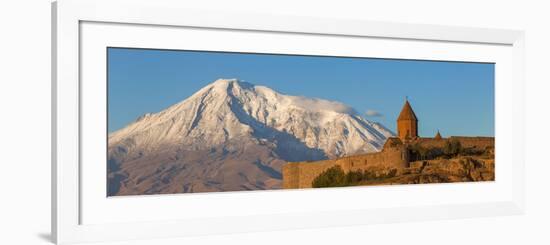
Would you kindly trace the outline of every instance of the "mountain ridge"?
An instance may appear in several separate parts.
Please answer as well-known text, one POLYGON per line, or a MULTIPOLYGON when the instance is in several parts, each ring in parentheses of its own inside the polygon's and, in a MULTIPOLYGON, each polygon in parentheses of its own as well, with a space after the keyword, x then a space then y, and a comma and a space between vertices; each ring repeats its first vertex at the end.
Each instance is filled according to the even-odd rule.
POLYGON ((380 124, 365 120, 352 108, 342 103, 322 99, 285 95, 270 88, 240 81, 236 79, 219 79, 202 88, 188 98, 157 113, 147 113, 125 127, 109 134, 108 160, 109 168, 109 195, 192 192, 280 188, 280 173, 282 164, 288 161, 318 160, 381 150, 383 144, 393 133, 380 124))

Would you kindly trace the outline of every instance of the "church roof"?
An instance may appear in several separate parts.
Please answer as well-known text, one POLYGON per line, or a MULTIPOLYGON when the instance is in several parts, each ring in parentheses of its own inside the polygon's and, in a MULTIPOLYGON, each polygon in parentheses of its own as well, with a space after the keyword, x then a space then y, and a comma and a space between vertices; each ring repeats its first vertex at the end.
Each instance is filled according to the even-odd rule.
POLYGON ((418 120, 411 106, 407 100, 404 105, 401 111, 397 120, 418 120))
POLYGON ((385 149, 389 147, 393 147, 398 146, 403 144, 401 140, 397 137, 388 137, 383 147, 385 149))
POLYGON ((438 129, 436 136, 435 135, 435 139, 442 139, 442 137, 438 129))

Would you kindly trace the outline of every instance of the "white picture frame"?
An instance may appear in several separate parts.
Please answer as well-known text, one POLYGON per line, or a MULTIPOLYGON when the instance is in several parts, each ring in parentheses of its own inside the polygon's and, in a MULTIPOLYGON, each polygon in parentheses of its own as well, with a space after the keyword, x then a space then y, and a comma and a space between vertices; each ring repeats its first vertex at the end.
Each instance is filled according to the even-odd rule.
MULTIPOLYGON (((524 212, 524 80, 524 32, 517 30, 505 30, 351 20, 343 20, 290 16, 272 16, 250 13, 196 11, 187 9, 184 2, 167 0, 154 1, 142 0, 125 1, 93 0, 62 0, 53 3, 52 8, 52 142, 52 237, 57 244, 80 242, 109 241, 133 239, 149 239, 195 235, 305 228, 361 224, 368 224, 520 214, 524 212), (232 193, 201 195, 202 203, 195 200, 197 207, 207 202, 239 204, 241 198, 269 200, 297 200, 303 195, 312 200, 322 195, 332 199, 351 200, 349 196, 358 195, 384 195, 429 192, 428 196, 448 192, 451 188, 458 193, 464 193, 478 189, 486 189, 474 195, 457 194, 456 199, 450 198, 445 202, 427 200, 402 204, 400 199, 386 200, 373 206, 349 204, 345 209, 320 208, 307 210, 299 206, 285 205, 277 209, 268 207, 249 213, 236 211, 231 215, 218 214, 207 216, 197 211, 195 216, 170 217, 165 215, 154 221, 145 215, 139 219, 129 219, 130 212, 104 210, 116 206, 104 206, 99 202, 90 202, 82 183, 99 183, 105 180, 83 179, 88 173, 83 165, 82 122, 87 112, 83 111, 81 95, 91 92, 80 82, 88 78, 80 72, 88 66, 83 63, 83 40, 90 44, 96 39, 84 39, 82 26, 89 24, 99 24, 136 26, 144 28, 169 27, 162 32, 171 35, 170 28, 255 33, 264 33, 268 35, 288 35, 334 38, 367 39, 384 41, 431 42, 453 45, 466 45, 471 55, 465 54, 464 61, 485 61, 483 56, 496 52, 494 60, 501 60, 506 66, 505 73, 498 73, 496 78, 503 85, 496 89, 497 97, 497 115, 499 104, 508 104, 506 117, 497 117, 497 125, 501 122, 501 130, 506 129, 510 135, 499 138, 497 133, 497 157, 505 155, 509 162, 501 182, 497 177, 496 184, 483 186, 461 185, 439 187, 435 185, 385 189, 385 187, 365 189, 353 188, 324 190, 256 192, 241 194, 232 193), (481 52, 485 47, 502 47, 486 53, 481 52), (485 198, 480 196, 496 190, 498 194, 485 198), (104 211, 114 219, 101 218, 100 211, 104 211), (96 206, 95 213, 84 215, 84 209, 89 210, 96 206), (99 217, 92 222, 84 222, 89 216, 99 217), (480 51, 478 55, 472 53, 480 51)), ((137 208, 128 210, 139 213, 148 207, 164 204, 167 210, 190 200, 180 195, 170 195, 166 197, 129 198, 119 202, 127 207, 133 203, 137 208)), ((412 52, 403 57, 413 59, 429 59, 430 55, 422 56, 420 47, 417 53, 412 52)), ((144 41, 133 44, 149 46, 161 41, 151 39, 149 44, 143 37, 144 41)), ((449 59, 460 57, 449 50, 449 59)), ((128 36, 139 35, 139 31, 129 32, 128 36)), ((104 41, 95 41, 102 45, 109 45, 104 41)), ((439 59, 447 59, 442 54, 439 59)))

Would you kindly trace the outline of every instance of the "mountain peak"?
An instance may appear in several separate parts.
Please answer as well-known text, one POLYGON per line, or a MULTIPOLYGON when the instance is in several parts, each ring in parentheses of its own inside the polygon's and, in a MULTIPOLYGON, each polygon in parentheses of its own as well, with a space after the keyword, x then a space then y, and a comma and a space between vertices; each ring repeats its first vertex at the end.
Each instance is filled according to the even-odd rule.
MULTIPOLYGON (((353 108, 339 102, 301 96, 293 96, 278 92, 266 86, 252 84, 236 79, 217 79, 186 99, 158 113, 146 114, 131 124, 109 135, 109 162, 111 169, 121 169, 129 179, 151 179, 152 182, 142 181, 136 182, 134 187, 121 191, 131 193, 136 188, 144 188, 152 192, 166 191, 171 192, 168 188, 180 188, 184 185, 184 192, 192 192, 199 189, 216 190, 241 190, 244 182, 247 189, 262 189, 280 185, 281 165, 287 161, 309 161, 377 151, 381 149, 383 144, 393 133, 378 124, 369 121, 354 112, 353 108), (171 170, 181 174, 182 180, 176 184, 149 185, 157 178, 156 171, 171 170), (136 170, 137 166, 148 166, 136 170)), ((109 193, 115 193, 119 190, 113 190, 109 193)))
POLYGON ((212 83, 210 84, 215 85, 226 85, 232 83, 238 83, 239 81, 238 79, 234 78, 227 79, 225 78, 220 78, 216 80, 212 83))
POLYGON ((230 79, 220 78, 211 83, 201 90, 202 91, 207 91, 211 89, 221 94, 225 94, 227 92, 231 90, 232 90, 234 94, 236 91, 234 90, 239 90, 244 89, 249 90, 253 90, 257 87, 254 84, 248 83, 238 79, 234 78, 230 79))
POLYGON ((222 78, 216 80, 212 83, 209 85, 216 87, 221 87, 226 88, 229 86, 237 86, 242 88, 249 89, 257 87, 257 86, 251 83, 246 82, 243 80, 242 80, 235 78, 228 79, 222 78))
POLYGON ((354 109, 340 102, 308 97, 287 95, 276 91, 266 86, 254 85, 238 79, 227 79, 221 78, 204 87, 190 97, 158 113, 145 115, 126 127, 109 135, 111 142, 132 142, 136 147, 155 148, 172 144, 200 147, 223 144, 237 137, 249 137, 262 140, 272 140, 273 135, 284 134, 296 139, 312 149, 320 149, 330 156, 339 156, 359 152, 371 152, 379 149, 386 138, 393 135, 389 130, 365 119, 356 113, 354 109), (194 137, 202 138, 200 145, 194 137))
POLYGON ((237 83, 238 85, 238 79, 228 79, 220 78, 211 83, 202 89, 210 90, 208 89, 214 88, 215 90, 219 90, 221 91, 226 90, 229 86, 234 84, 237 83))

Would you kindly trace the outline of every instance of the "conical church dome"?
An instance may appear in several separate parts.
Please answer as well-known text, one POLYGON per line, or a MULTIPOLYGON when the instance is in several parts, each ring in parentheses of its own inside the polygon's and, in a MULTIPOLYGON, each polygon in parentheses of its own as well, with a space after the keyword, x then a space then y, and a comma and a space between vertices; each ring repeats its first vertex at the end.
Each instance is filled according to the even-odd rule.
POLYGON ((418 136, 418 120, 408 100, 406 100, 404 105, 398 117, 397 122, 397 126, 398 136, 403 142, 408 141, 411 139, 416 139, 418 136))
POLYGON ((435 139, 442 139, 442 137, 438 129, 436 136, 435 134, 435 139))
POLYGON ((418 120, 410 104, 407 99, 401 111, 397 120, 412 120, 416 121, 418 120))

